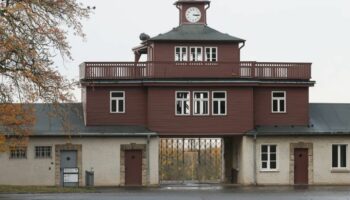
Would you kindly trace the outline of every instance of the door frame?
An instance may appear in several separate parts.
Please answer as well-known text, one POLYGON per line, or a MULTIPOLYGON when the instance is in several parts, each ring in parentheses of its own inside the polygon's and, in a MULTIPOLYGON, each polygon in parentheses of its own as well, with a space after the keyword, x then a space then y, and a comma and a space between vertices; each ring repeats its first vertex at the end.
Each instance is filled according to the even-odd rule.
POLYGON ((79 186, 83 186, 82 177, 82 145, 65 144, 63 145, 55 145, 55 186, 61 186, 61 170, 60 172, 61 163, 60 158, 61 160, 61 151, 77 151, 77 166, 79 169, 79 186))
POLYGON ((308 149, 308 185, 313 184, 314 179, 313 176, 313 143, 305 143, 301 142, 299 143, 291 143, 290 146, 290 174, 289 172, 290 176, 289 181, 290 185, 294 185, 294 164, 295 166, 294 157, 294 149, 300 149, 298 148, 304 149, 308 149))
POLYGON ((146 144, 138 144, 133 143, 129 144, 126 144, 120 145, 120 184, 121 186, 125 186, 125 174, 125 151, 130 150, 141 150, 142 152, 142 186, 149 184, 149 173, 147 161, 147 157, 146 144))

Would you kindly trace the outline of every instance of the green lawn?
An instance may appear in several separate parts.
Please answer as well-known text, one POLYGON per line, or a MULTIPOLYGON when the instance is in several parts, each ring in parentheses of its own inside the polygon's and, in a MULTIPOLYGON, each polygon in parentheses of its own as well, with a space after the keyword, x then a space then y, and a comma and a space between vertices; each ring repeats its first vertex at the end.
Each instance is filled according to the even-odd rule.
POLYGON ((74 188, 67 187, 65 188, 61 187, 57 187, 37 186, 4 186, 0 185, 0 193, 89 193, 97 191, 93 188, 83 188, 85 187, 80 188, 74 187, 74 188))

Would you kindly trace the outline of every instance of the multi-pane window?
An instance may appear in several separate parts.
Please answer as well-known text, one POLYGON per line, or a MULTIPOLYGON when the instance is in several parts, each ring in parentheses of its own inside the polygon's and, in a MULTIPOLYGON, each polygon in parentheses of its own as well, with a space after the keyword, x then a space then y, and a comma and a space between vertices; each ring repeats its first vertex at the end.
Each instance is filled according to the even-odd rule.
POLYGON ((332 145, 332 168, 346 168, 347 166, 347 145, 341 144, 335 144, 337 145, 332 145))
POLYGON ((208 115, 209 113, 209 93, 207 92, 194 92, 193 95, 193 103, 194 115, 208 115))
POLYGON ((206 47, 205 50, 205 61, 210 62, 217 62, 217 47, 206 47))
POLYGON ((52 147, 50 146, 36 146, 35 149, 35 158, 51 158, 52 156, 52 147))
POLYGON ((277 145, 261 145, 261 169, 264 170, 276 170, 277 168, 277 145))
POLYGON ((202 48, 203 47, 190 47, 190 61, 203 61, 202 48))
POLYGON ((190 115, 190 92, 176 92, 176 115, 190 115))
POLYGON ((215 115, 226 115, 227 106, 226 103, 226 92, 213 92, 212 95, 212 114, 215 115))
POLYGON ((110 112, 113 113, 125 113, 125 92, 123 91, 112 91, 114 92, 110 92, 110 112))
POLYGON ((186 61, 188 60, 187 56, 188 58, 187 53, 187 47, 179 46, 180 47, 175 47, 175 61, 178 62, 186 61))
POLYGON ((26 159, 27 157, 27 148, 25 147, 13 147, 15 148, 11 148, 10 151, 10 159, 26 159))
POLYGON ((286 111, 286 92, 284 91, 276 91, 272 92, 272 112, 275 113, 285 113, 286 111))

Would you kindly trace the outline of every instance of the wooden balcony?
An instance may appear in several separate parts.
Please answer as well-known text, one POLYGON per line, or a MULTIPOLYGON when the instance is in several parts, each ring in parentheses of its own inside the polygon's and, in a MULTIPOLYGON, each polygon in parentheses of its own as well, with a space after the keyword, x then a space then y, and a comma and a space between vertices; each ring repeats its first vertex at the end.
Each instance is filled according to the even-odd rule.
POLYGON ((85 62, 80 65, 80 79, 88 81, 89 80, 116 80, 140 79, 155 78, 234 78, 257 79, 307 80, 311 79, 311 63, 285 63, 263 62, 241 62, 237 63, 229 62, 141 62, 137 63, 133 62, 85 62))

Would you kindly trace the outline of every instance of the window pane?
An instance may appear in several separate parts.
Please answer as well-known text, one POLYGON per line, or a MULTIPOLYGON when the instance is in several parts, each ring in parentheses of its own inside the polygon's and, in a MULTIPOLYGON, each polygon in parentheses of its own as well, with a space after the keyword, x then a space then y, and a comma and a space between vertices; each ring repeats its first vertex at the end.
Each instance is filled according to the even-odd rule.
POLYGON ((273 97, 284 97, 284 94, 286 93, 282 92, 274 92, 273 95, 273 97))
POLYGON ((267 161, 268 157, 268 155, 264 153, 262 154, 261 155, 261 160, 263 161, 267 161))
POLYGON ((338 167, 338 145, 332 145, 332 167, 338 167))
POLYGON ((271 161, 270 164, 270 169, 276 169, 277 165, 276 167, 276 162, 275 161, 271 161))
POLYGON ((180 53, 180 47, 179 49, 177 46, 176 51, 177 54, 180 53))
POLYGON ((277 100, 273 100, 273 112, 278 112, 278 101, 277 100))
POLYGON ((195 104, 195 114, 199 114, 200 112, 200 103, 198 100, 195 104))
POLYGON ((218 114, 219 106, 218 105, 218 101, 214 101, 213 106, 213 110, 214 114, 218 114))
POLYGON ((189 101, 186 101, 184 102, 185 106, 185 110, 184 114, 189 114, 189 101))
POLYGON ((187 99, 188 97, 188 93, 186 92, 181 92, 177 93, 177 98, 182 99, 187 99))
POLYGON ((276 153, 276 145, 270 145, 270 153, 276 153))
POLYGON ((276 161, 276 154, 270 154, 270 160, 272 161, 276 161))
POLYGON ((262 145, 261 148, 262 153, 267 153, 267 147, 268 149, 267 145, 262 145))
POLYGON ((341 145, 340 150, 341 152, 341 156, 340 154, 341 158, 341 167, 346 167, 346 145, 341 145))
POLYGON ((181 101, 177 101, 176 108, 177 114, 182 114, 182 105, 181 101))
POLYGON ((225 98, 226 96, 224 92, 215 92, 213 96, 215 97, 213 98, 225 98))
POLYGON ((209 113, 208 110, 208 101, 204 101, 203 104, 203 114, 208 114, 209 113))
POLYGON ((119 100, 118 103, 118 111, 120 112, 124 112, 124 100, 119 100))
POLYGON ((262 162, 262 168, 265 169, 267 168, 267 162, 262 162))
POLYGON ((117 104, 116 106, 117 102, 116 100, 112 100, 111 103, 111 110, 112 112, 116 112, 117 110, 116 111, 117 104))
POLYGON ((280 100, 280 110, 281 112, 285 112, 285 101, 284 100, 280 100))
POLYGON ((113 97, 123 97, 123 95, 124 97, 123 92, 112 92, 111 95, 113 97))
POLYGON ((221 103, 220 106, 220 114, 226 114, 226 106, 224 101, 219 102, 221 103))

